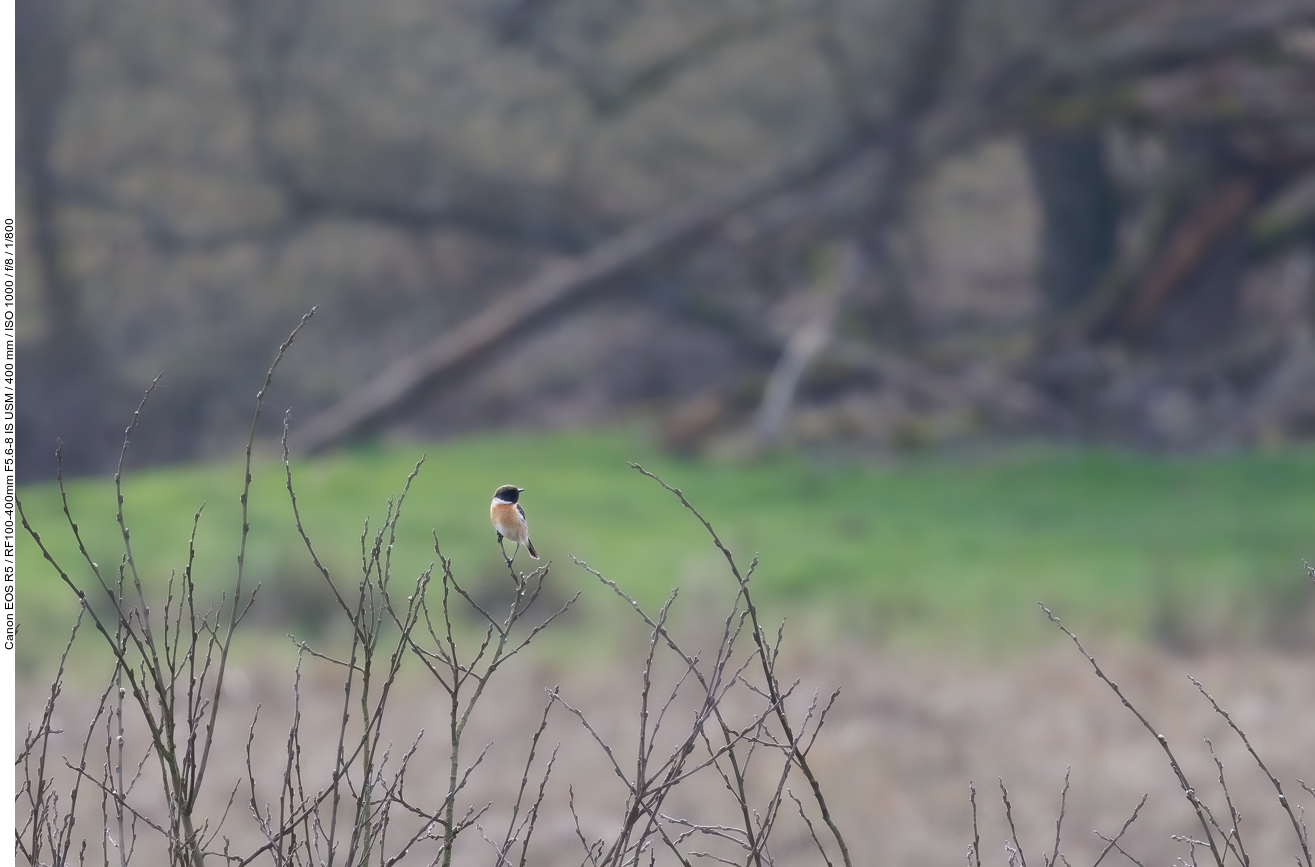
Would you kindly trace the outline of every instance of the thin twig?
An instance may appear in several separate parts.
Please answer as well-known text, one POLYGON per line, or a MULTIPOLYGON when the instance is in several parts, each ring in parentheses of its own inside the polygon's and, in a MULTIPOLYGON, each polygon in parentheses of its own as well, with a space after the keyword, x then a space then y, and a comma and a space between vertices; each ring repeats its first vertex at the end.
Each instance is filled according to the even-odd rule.
POLYGON ((1116 683, 1107 677, 1094 658, 1088 653, 1074 634, 1044 605, 1039 605, 1048 619, 1067 635, 1092 666, 1098 677, 1109 686, 1123 704, 1155 739, 1165 753, 1187 799, 1192 806, 1205 834, 1205 840, 1200 842, 1209 847, 1217 867, 1224 867, 1224 858, 1217 845, 1211 829, 1212 821, 1205 806, 1196 795, 1194 788, 1185 775, 1168 744, 1167 738, 1156 730, 1142 713, 1126 698, 1116 683))
POLYGON ((1117 835, 1111 839, 1097 831, 1095 832, 1100 839, 1108 844, 1091 867, 1097 867, 1112 849, 1116 849, 1135 863, 1139 863, 1118 846, 1118 842, 1124 835, 1137 818, 1148 798, 1148 794, 1144 794, 1128 820, 1127 819, 1117 835))
POLYGON ((1302 850, 1304 861, 1307 867, 1312 867, 1312 855, 1307 840, 1283 790, 1281 783, 1259 756, 1245 733, 1226 710, 1208 693, 1197 679, 1189 676, 1189 679, 1202 695, 1206 697, 1216 712, 1224 718, 1230 727, 1239 737, 1259 767, 1266 774, 1277 793, 1279 802, 1289 818, 1302 850))
POLYGON ((1015 826, 1012 814, 1012 809, 1007 789, 1002 779, 999 779, 999 784, 1015 852, 1017 853, 1020 867, 1026 867, 1026 862, 1015 826))
POLYGON ((980 854, 980 837, 977 806, 976 801, 976 791, 974 783, 970 780, 969 784, 970 790, 970 802, 972 815, 973 837, 973 841, 970 851, 973 861, 973 867, 981 867, 980 854))
POLYGON ((1054 847, 1051 856, 1046 862, 1049 867, 1055 867, 1060 855, 1059 851, 1061 836, 1062 823, 1065 815, 1066 803, 1066 799, 1070 786, 1071 765, 1066 770, 1063 790, 1061 796, 1061 801, 1059 813, 1056 823, 1056 833, 1054 847))
MULTIPOLYGON (((723 554, 733 575, 737 581, 752 623, 752 637, 758 648, 767 688, 772 698, 772 704, 787 741, 792 744, 796 743, 792 728, 784 709, 769 653, 764 642, 756 608, 749 593, 747 576, 741 574, 732 554, 723 543, 711 525, 680 491, 668 484, 664 480, 635 463, 630 463, 631 468, 652 479, 679 499, 683 506, 695 516, 708 532, 717 548, 723 554)), ((852 867, 850 856, 843 835, 832 817, 820 784, 808 763, 806 757, 799 752, 796 745, 793 758, 808 782, 823 819, 835 839, 846 867, 852 867)))

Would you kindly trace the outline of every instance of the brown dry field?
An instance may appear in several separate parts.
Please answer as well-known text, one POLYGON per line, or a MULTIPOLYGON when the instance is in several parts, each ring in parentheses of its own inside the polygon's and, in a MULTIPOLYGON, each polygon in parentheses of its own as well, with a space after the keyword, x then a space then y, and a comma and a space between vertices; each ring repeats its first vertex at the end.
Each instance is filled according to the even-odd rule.
MULTIPOLYGON (((1161 748, 1061 634, 1046 646, 991 656, 836 644, 810 653, 798 639, 781 657, 783 681, 800 680, 793 709, 796 719, 814 690, 842 692, 810 755, 856 864, 913 865, 963 864, 973 833, 968 782, 977 786, 983 864, 1006 864, 1008 832, 998 781, 1006 783, 1024 856, 1039 865, 1052 851, 1065 771, 1072 767, 1060 849, 1071 865, 1092 864, 1104 846, 1093 832, 1116 833, 1145 793, 1148 803, 1122 842, 1147 866, 1191 855, 1173 836, 1200 833, 1161 748)), ((1315 781, 1315 654, 1230 648, 1186 656, 1092 639, 1087 646, 1140 710, 1166 735, 1186 774, 1224 823, 1227 810, 1204 738, 1211 738, 1222 761, 1253 864, 1291 864, 1300 848, 1268 780, 1187 678, 1194 674, 1239 722, 1295 803, 1315 806, 1297 781, 1315 781)), ((479 822, 490 838, 505 832, 509 800, 521 781, 528 743, 553 685, 570 704, 581 709, 630 771, 644 647, 598 659, 546 662, 540 657, 517 657, 495 680, 471 725, 463 755, 470 761, 491 744, 466 793, 465 804, 495 803, 479 822)), ((292 699, 292 668, 274 656, 231 669, 211 782, 215 810, 237 785, 236 803, 223 827, 239 852, 254 840, 243 764, 251 717, 260 706, 252 756, 262 804, 274 797, 284 762, 292 699)), ((569 786, 584 834, 605 837, 616 825, 623 791, 602 750, 560 706, 553 711, 543 744, 561 744, 531 848, 533 865, 581 864, 584 856, 567 803, 569 786)), ((394 760, 425 730, 408 774, 407 797, 417 803, 436 800, 446 780, 444 699, 430 680, 413 671, 400 679, 387 716, 394 760)), ((328 664, 306 660, 302 678, 303 770, 310 780, 325 773, 342 713, 342 682, 328 664)), ((721 781, 706 775, 689 781, 665 806, 668 813, 732 820, 721 781)), ((60 702, 55 726, 67 732, 55 753, 68 753, 81 740, 95 697, 70 685, 60 702)), ((822 864, 797 820, 785 816, 773 837, 774 864, 822 864)), ((99 797, 83 795, 81 822, 94 860, 100 860, 99 797)), ((20 731, 38 715, 46 689, 20 683, 18 713, 20 731)), ((465 865, 497 863, 488 844, 471 832, 453 863, 465 865)), ((143 830, 132 864, 162 864, 156 840, 143 830)), ((138 786, 144 794, 156 773, 149 763, 138 786)), ((752 713, 742 698, 729 703, 731 713, 752 713)), ((802 796, 806 786, 796 773, 788 785, 802 796)), ((667 726, 673 733, 684 718, 676 708, 667 726)), ((102 735, 90 764, 105 761, 102 735)), ((1103 863, 1131 863, 1112 853, 1103 863)), ((530 780, 536 784, 545 749, 530 780)), ((760 804, 775 782, 756 794, 760 804)))

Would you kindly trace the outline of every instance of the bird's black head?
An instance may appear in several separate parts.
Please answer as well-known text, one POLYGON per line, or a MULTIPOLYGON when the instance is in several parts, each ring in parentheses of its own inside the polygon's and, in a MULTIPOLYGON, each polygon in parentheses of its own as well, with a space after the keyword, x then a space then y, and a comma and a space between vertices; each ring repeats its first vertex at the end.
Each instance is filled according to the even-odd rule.
POLYGON ((524 490, 512 485, 503 485, 496 490, 493 498, 509 503, 516 503, 519 497, 519 493, 524 490))

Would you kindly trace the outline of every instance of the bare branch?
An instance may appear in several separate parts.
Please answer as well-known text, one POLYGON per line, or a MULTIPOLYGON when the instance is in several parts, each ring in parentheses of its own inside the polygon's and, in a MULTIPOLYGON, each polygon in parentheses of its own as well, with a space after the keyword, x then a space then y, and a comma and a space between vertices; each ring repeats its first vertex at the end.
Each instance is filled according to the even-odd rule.
POLYGON ((1092 666, 1098 677, 1109 686, 1125 707, 1129 709, 1143 726, 1155 739, 1165 753, 1172 769, 1187 799, 1194 809, 1205 835, 1205 840, 1201 843, 1208 846, 1218 867, 1223 867, 1223 855, 1219 850, 1211 830, 1213 819, 1209 815, 1206 806, 1198 798, 1193 787, 1186 777, 1168 744, 1167 738, 1158 732, 1145 717, 1123 694, 1116 683, 1109 679, 1101 669, 1094 658, 1085 650, 1075 635, 1062 624, 1045 606, 1041 605, 1042 610, 1050 621, 1066 634, 1092 666))

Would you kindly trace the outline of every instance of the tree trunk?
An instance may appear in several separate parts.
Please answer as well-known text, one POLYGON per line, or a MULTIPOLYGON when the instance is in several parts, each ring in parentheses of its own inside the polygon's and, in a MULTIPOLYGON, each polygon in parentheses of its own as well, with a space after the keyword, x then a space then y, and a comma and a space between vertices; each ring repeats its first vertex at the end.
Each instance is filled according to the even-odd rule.
POLYGON ((966 0, 930 0, 921 7, 902 62, 889 115, 883 119, 874 136, 885 144, 888 167, 876 181, 855 239, 876 285, 858 288, 854 302, 855 311, 864 316, 874 337, 889 344, 906 343, 914 331, 914 307, 889 246, 891 228, 902 212, 917 172, 917 135, 921 124, 940 102, 955 55, 966 0))
POLYGON ((40 269, 43 288, 41 305, 46 327, 46 362, 57 366, 59 373, 67 375, 86 370, 95 350, 84 323, 79 291, 65 270, 63 245, 59 225, 57 180, 52 164, 52 151, 68 89, 70 50, 63 29, 63 3, 58 0, 18 0, 15 8, 17 100, 16 147, 18 175, 31 218, 31 242, 40 269))
POLYGON ((69 90, 71 51, 64 0, 18 0, 14 7, 16 34, 16 165, 20 192, 26 211, 24 243, 29 243, 41 287, 38 303, 45 326, 42 341, 20 341, 18 359, 19 449, 17 469, 21 481, 50 477, 55 467, 53 456, 57 438, 65 438, 64 471, 70 474, 97 471, 111 464, 122 440, 122 424, 109 409, 118 395, 107 367, 102 361, 94 331, 87 324, 79 286, 67 271, 65 245, 60 226, 60 190, 52 156, 69 90))
POLYGON ((1117 253, 1118 201, 1106 166, 1099 132, 1085 130, 1076 132, 1034 134, 1026 140, 1026 154, 1042 216, 1038 286, 1047 314, 1058 315, 1071 311, 1089 297, 1113 264, 1117 253))

